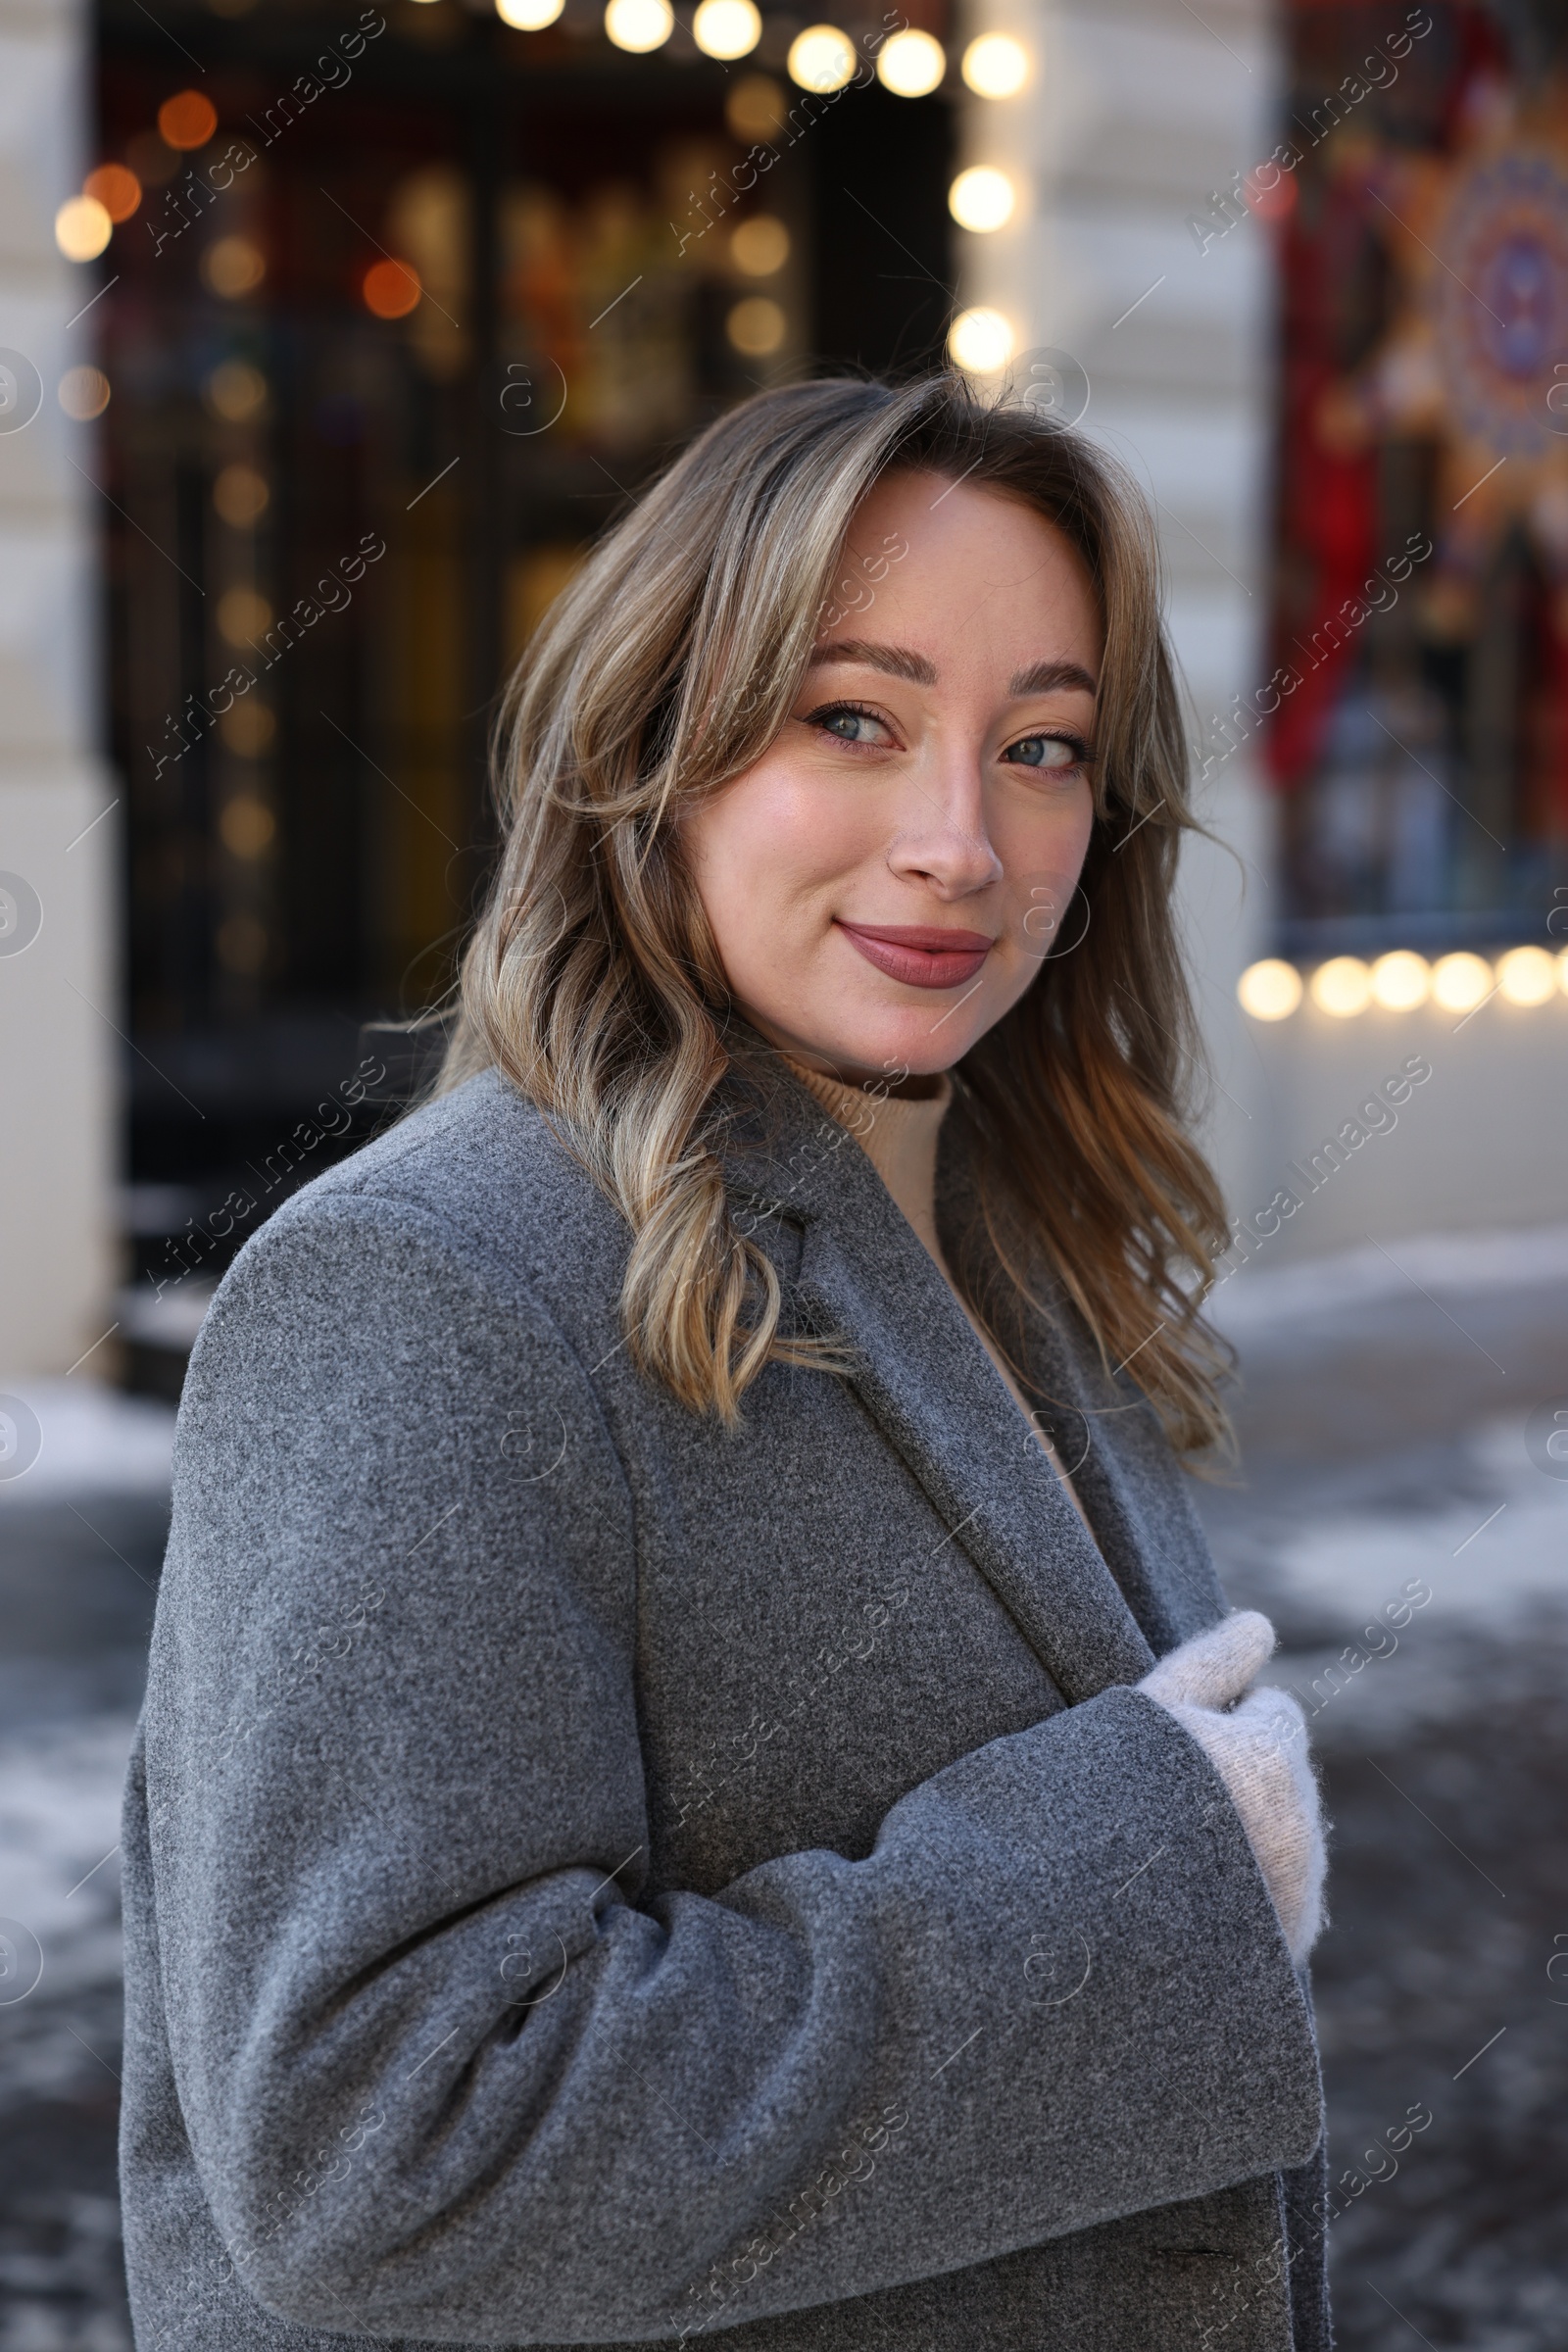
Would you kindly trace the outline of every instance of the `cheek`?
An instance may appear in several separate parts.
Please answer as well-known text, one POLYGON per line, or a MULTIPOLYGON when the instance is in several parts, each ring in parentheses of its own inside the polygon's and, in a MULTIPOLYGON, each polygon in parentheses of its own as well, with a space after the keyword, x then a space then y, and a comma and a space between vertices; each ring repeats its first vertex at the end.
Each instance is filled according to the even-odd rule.
POLYGON ((815 889, 830 883, 862 854, 854 794, 846 793, 838 779, 813 779, 785 759, 765 760, 725 788, 687 821, 686 837, 695 878, 711 925, 723 946, 723 933, 738 921, 767 927, 788 917, 815 889))
POLYGON ((1043 805, 1015 805, 994 818, 993 838, 1004 874, 1004 915, 1003 934, 1009 952, 998 964, 997 977, 1009 999, 1016 999, 1048 957, 1061 955, 1078 942, 1082 927, 1082 903, 1074 910, 1074 894, 1092 833, 1094 817, 1092 793, 1086 781, 1076 790, 1058 795, 1043 805))

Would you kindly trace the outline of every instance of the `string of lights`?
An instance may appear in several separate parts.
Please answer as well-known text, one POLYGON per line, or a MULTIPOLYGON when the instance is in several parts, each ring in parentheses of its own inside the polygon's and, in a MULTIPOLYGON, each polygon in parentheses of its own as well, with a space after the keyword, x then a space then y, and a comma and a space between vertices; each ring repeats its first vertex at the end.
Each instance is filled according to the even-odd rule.
POLYGON ((1271 956, 1250 964, 1241 975, 1236 993, 1245 1011, 1255 1020, 1272 1023, 1292 1016, 1306 999, 1320 1011, 1337 1018, 1349 1018, 1375 1007, 1405 1012, 1430 1003, 1444 1012, 1469 1013, 1494 995, 1517 1007, 1538 1007, 1568 994, 1568 949, 1554 955, 1535 945, 1511 948, 1493 962, 1470 951, 1445 955, 1432 963, 1415 952, 1397 949, 1369 962, 1349 955, 1328 958, 1305 976, 1295 963, 1271 956))
MULTIPOLYGON (((104 255, 116 230, 137 213, 145 193, 135 173, 122 163, 98 165, 56 215, 55 240, 65 258, 83 265, 104 255)), ((1034 77, 1034 60, 1011 34, 987 31, 968 41, 958 60, 958 75, 969 94, 986 102, 1005 102, 1025 92, 1034 77)), ((893 95, 909 100, 931 95, 948 79, 951 60, 942 42, 925 30, 906 25, 879 45, 875 61, 876 79, 893 95)), ((787 72, 797 86, 815 95, 828 96, 846 87, 861 62, 851 34, 826 22, 799 31, 787 51, 787 72)), ((949 190, 949 210, 959 228, 984 236, 1005 227, 1019 213, 1019 190, 1007 172, 979 162, 959 170, 949 190)), ((949 327, 948 350, 956 365, 974 374, 993 375, 1005 367, 1017 348, 1016 328, 1001 312, 984 306, 961 309, 949 327)), ((728 64, 750 56, 762 38, 763 22, 754 0, 701 0, 691 22, 692 38, 704 55, 728 64)), ((608 0, 603 21, 606 39, 625 53, 648 56, 665 45, 676 25, 669 0, 608 0)), ((164 145, 181 154, 205 147, 217 130, 217 114, 203 93, 182 89, 164 102, 157 122, 164 145)), ((407 260, 391 259, 367 280, 363 296, 374 316, 397 319, 417 305, 422 291, 417 273, 407 260)), ((494 0, 498 16, 509 27, 525 33, 545 30, 561 19, 565 0, 494 0)), ((237 291, 225 283, 215 289, 227 295, 237 291)))

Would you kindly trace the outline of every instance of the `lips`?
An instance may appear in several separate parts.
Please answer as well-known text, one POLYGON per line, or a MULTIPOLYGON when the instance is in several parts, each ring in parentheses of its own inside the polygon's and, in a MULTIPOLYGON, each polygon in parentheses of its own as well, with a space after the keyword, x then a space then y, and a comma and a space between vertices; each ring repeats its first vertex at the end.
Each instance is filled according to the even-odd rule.
POLYGON ((838 926, 863 957, 886 975, 905 984, 936 991, 964 985, 976 976, 995 943, 990 936, 971 931, 938 926, 882 926, 852 923, 840 920, 838 926))

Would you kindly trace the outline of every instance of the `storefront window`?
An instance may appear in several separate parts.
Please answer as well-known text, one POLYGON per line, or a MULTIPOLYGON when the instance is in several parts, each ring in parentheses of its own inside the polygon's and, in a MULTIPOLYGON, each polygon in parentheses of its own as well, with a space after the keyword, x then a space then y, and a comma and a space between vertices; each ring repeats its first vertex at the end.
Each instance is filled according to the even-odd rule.
POLYGON ((1290 15, 1292 89, 1278 164, 1252 174, 1245 196, 1274 228, 1283 273, 1283 383, 1275 658, 1284 690, 1267 747, 1284 810, 1285 953, 1301 956, 1544 939, 1555 888, 1568 880, 1568 88, 1552 60, 1552 15, 1435 3, 1402 12, 1298 2, 1290 15))
MULTIPOLYGON (((726 406, 819 361, 920 368, 941 350, 948 323, 952 94, 893 95, 869 72, 824 101, 791 82, 786 59, 800 21, 766 14, 755 51, 731 65, 702 55, 684 23, 651 55, 613 46, 601 0, 571 0, 545 30, 514 30, 487 0, 101 0, 96 192, 116 222, 82 332, 95 338, 75 398, 97 426, 109 589, 105 643, 113 757, 126 783, 132 1218, 154 1259, 192 1184, 222 1189, 359 1061, 359 1023, 426 1006, 444 992, 488 858, 487 750, 503 679, 592 538, 682 443, 726 406)), ((855 37, 872 60, 878 24, 856 19, 855 37)))

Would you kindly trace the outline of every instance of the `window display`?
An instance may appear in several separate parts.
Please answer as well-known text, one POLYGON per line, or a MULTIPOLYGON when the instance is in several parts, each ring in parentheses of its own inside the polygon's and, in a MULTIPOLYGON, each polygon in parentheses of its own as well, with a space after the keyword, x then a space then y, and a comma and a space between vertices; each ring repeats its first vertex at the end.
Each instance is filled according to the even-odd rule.
POLYGON ((1274 227, 1282 266, 1283 354, 1275 656, 1282 692, 1267 743, 1282 800, 1288 912, 1278 945, 1297 956, 1544 939, 1554 887, 1568 878, 1568 85, 1550 48, 1561 32, 1553 15, 1433 3, 1396 19, 1367 6, 1297 5, 1291 20, 1294 80, 1280 165, 1251 174, 1246 196, 1274 227))

